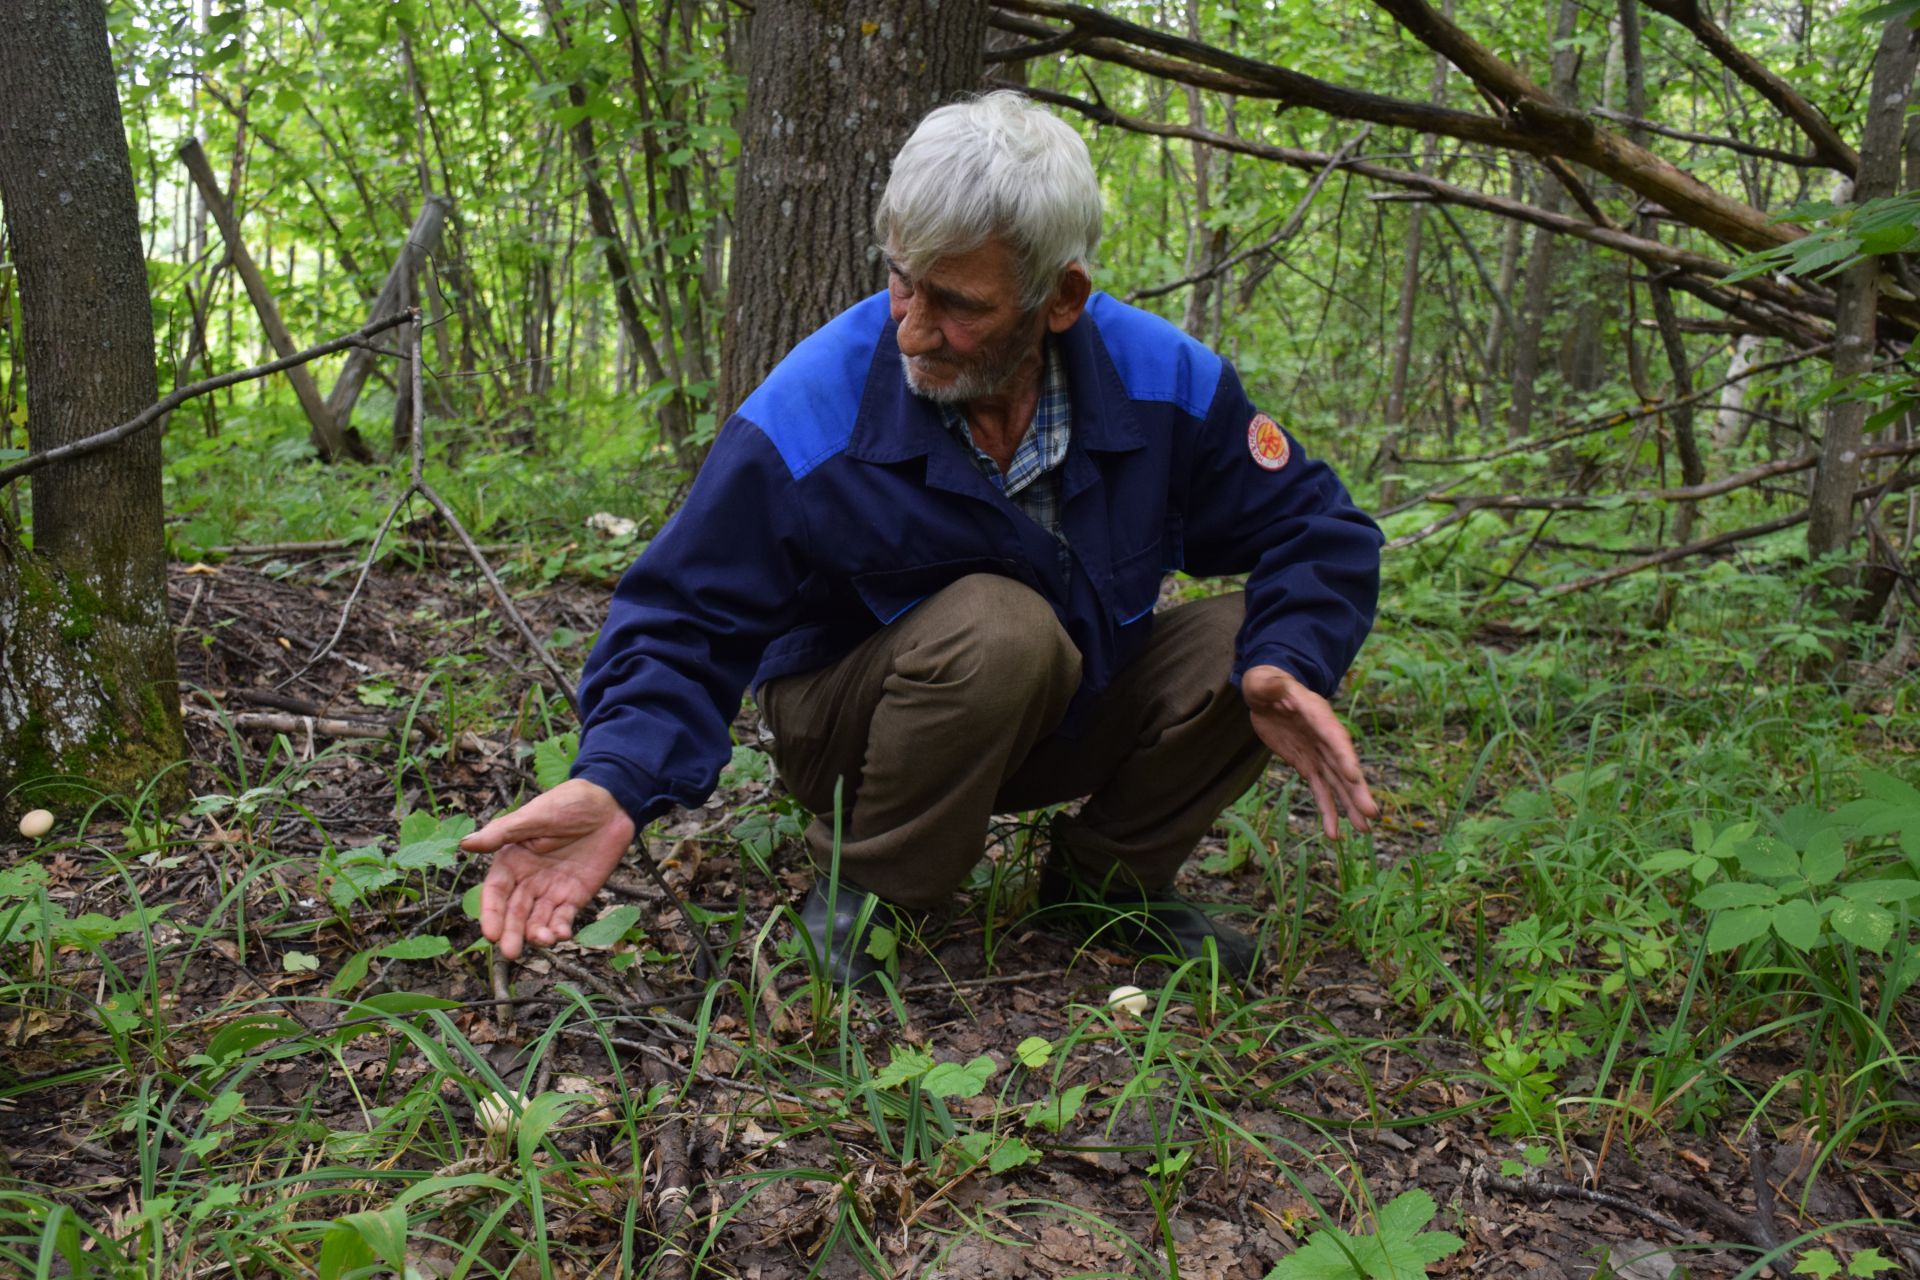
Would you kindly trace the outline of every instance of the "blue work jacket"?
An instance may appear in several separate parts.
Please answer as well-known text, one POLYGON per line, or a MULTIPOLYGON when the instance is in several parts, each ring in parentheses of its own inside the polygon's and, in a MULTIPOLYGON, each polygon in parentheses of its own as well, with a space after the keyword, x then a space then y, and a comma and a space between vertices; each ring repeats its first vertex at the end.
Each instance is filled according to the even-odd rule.
POLYGON ((1269 663, 1330 696, 1369 631, 1377 598, 1380 534, 1333 474, 1251 405, 1230 365, 1162 319, 1098 293, 1059 341, 1072 395, 1071 443, 1061 469, 1062 527, 1072 553, 1064 566, 1056 542, 984 477, 934 405, 907 390, 885 293, 861 301, 800 343, 724 425, 684 504, 621 580, 582 679, 583 733, 573 774, 606 786, 638 824, 707 799, 731 753, 730 725, 748 685, 827 666, 942 587, 981 571, 1018 579, 1048 600, 1082 656, 1083 684, 1059 732, 1073 734, 1090 704, 1144 648, 1165 574, 1245 574, 1247 609, 1232 675, 1269 663))

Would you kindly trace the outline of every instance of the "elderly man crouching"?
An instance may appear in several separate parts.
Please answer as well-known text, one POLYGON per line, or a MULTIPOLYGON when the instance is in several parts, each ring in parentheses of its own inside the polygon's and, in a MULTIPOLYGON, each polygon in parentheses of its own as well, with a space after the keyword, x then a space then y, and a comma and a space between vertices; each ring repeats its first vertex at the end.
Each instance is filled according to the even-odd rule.
POLYGON ((750 682, 775 736, 774 761, 790 789, 818 815, 806 837, 821 876, 799 914, 834 980, 858 983, 876 970, 856 921, 940 905, 982 856, 989 816, 1086 798, 1056 823, 1040 896, 1049 906, 1122 909, 1120 937, 1144 951, 1217 959, 1239 977, 1255 963, 1252 941, 1171 890, 1175 873, 1219 814, 1279 755, 1307 780, 1331 836, 1343 811, 1362 831, 1377 812, 1349 738, 1326 703, 1370 627, 1377 591, 1379 534, 1332 473, 1251 404, 1230 365, 1164 321, 1091 291, 1090 266, 1101 228, 1100 190, 1085 145, 1070 128, 1015 93, 1004 92, 932 111, 897 156, 877 220, 891 283, 798 344, 724 427, 685 504, 621 581, 581 683, 584 729, 572 779, 470 837, 467 849, 496 854, 483 890, 483 930, 508 956, 562 939, 643 826, 676 805, 702 804, 730 756, 729 725, 750 682), (1245 590, 1154 613, 1165 574, 1246 575, 1245 590), (841 785, 839 884, 828 891, 836 783, 841 785))

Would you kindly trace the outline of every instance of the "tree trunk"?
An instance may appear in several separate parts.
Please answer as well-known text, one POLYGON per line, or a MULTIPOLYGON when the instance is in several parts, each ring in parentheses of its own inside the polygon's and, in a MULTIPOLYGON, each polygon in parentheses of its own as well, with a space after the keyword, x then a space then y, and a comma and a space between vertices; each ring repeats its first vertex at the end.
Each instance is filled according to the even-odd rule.
MULTIPOLYGON (((104 450, 47 468, 32 480, 33 550, 25 550, 10 523, 0 519, 0 808, 39 792, 6 796, 15 785, 52 776, 86 777, 90 789, 129 792, 184 755, 171 628, 166 617, 160 433, 150 430, 104 450)), ((153 329, 133 184, 102 6, 95 0, 18 0, 0 27, 0 192, 20 283, 30 448, 41 450, 85 437, 133 416, 158 399, 153 329)), ((182 774, 161 785, 163 801, 183 796, 182 774)))
MULTIPOLYGON (((1513 379, 1507 426, 1509 439, 1521 439, 1531 433, 1543 339, 1553 279, 1554 237, 1543 229, 1535 233, 1527 262, 1522 306, 1515 321, 1513 379)), ((1555 50, 1551 62, 1550 91, 1556 100, 1563 103, 1575 101, 1579 52, 1572 43, 1580 10, 1575 0, 1560 0, 1554 31, 1555 50)), ((1540 207, 1558 214, 1564 199, 1563 187, 1551 174, 1543 173, 1540 207)))
MULTIPOLYGON (((1892 195, 1898 186, 1905 112, 1920 54, 1920 38, 1897 17, 1886 22, 1876 56, 1854 196, 1856 204, 1892 195)), ((1853 497, 1862 477, 1861 440, 1864 421, 1871 406, 1866 399, 1837 397, 1828 402, 1820 460, 1812 487, 1807 550, 1813 559, 1845 550, 1853 536, 1853 497)), ((1836 382, 1864 376, 1872 366, 1875 345, 1878 263, 1870 258, 1844 272, 1838 285, 1833 371, 1836 382)))
POLYGON ((741 130, 742 156, 736 179, 733 245, 716 413, 721 422, 795 343, 852 303, 881 286, 883 274, 872 248, 871 218, 895 152, 925 112, 980 84, 986 17, 985 0, 854 0, 842 6, 821 6, 800 0, 762 0, 755 8, 749 45, 747 105, 741 130))
MULTIPOLYGON (((1384 418, 1386 431, 1379 450, 1379 465, 1384 472, 1377 499, 1381 507, 1391 506, 1397 499, 1399 486, 1400 444, 1405 431, 1408 391, 1420 281, 1420 269, 1426 205, 1417 203, 1410 205, 1403 249, 1401 280, 1384 418)), ((1446 58, 1435 56, 1428 99, 1437 105, 1444 104, 1448 69, 1446 58)), ((1430 135, 1424 139, 1419 171, 1432 172, 1438 168, 1438 139, 1430 135)), ((1452 1, 1448 0, 1445 15, 1452 17, 1452 1)))

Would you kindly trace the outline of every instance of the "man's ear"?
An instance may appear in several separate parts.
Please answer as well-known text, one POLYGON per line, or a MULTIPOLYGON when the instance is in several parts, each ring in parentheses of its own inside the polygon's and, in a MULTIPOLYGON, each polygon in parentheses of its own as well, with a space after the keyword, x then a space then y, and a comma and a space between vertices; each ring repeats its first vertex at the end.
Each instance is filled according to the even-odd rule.
POLYGON ((1051 333, 1063 333, 1077 322, 1091 294, 1091 278, 1083 263, 1074 262, 1064 269, 1054 292, 1046 305, 1047 326, 1051 333))

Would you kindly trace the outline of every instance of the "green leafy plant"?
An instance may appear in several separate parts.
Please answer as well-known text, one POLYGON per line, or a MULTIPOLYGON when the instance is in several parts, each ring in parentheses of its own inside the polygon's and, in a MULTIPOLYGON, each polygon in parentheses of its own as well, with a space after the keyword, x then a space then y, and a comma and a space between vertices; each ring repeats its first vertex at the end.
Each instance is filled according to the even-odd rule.
POLYGON ((1356 1235, 1332 1224, 1315 1230, 1303 1247, 1282 1259, 1267 1274, 1266 1280, 1426 1280, 1428 1266, 1465 1247, 1460 1237, 1448 1232, 1424 1230, 1437 1214, 1436 1202, 1425 1190, 1413 1189, 1402 1193, 1377 1212, 1374 1232, 1356 1235))
POLYGON ((1836 1276, 1867 1278, 1888 1272, 1898 1272, 1900 1263, 1885 1257, 1876 1247, 1856 1251, 1844 1267, 1830 1250, 1823 1248, 1814 1249, 1801 1256, 1794 1267, 1792 1274, 1813 1276, 1817 1280, 1829 1280, 1836 1276))

